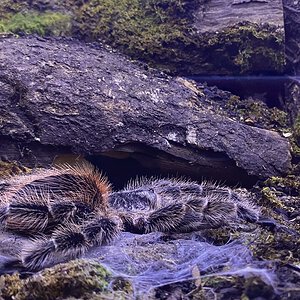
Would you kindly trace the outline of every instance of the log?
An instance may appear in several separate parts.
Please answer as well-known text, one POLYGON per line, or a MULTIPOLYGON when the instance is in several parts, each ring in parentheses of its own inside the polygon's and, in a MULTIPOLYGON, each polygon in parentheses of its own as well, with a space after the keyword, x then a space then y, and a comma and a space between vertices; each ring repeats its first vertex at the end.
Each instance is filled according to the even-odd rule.
POLYGON ((282 73, 285 65, 284 51, 284 24, 282 0, 276 0, 272 1, 264 0, 210 0, 205 2, 198 9, 195 14, 195 18, 193 22, 198 34, 200 40, 206 40, 207 44, 213 47, 203 45, 203 51, 201 59, 206 58, 205 66, 202 73, 223 74, 234 74, 238 75, 245 74, 282 73))
POLYGON ((195 16, 195 24, 200 32, 205 32, 209 31, 214 32, 237 23, 238 22, 249 22, 258 24, 265 23, 276 26, 282 29, 284 28, 283 13, 282 0, 276 0, 272 1, 264 0, 212 0, 204 2, 203 6, 199 8, 195 16))
POLYGON ((211 88, 201 89, 192 82, 179 78, 171 77, 132 61, 104 46, 91 44, 87 45, 71 39, 14 38, 10 37, 0 39, 0 142, 0 154, 11 160, 17 160, 28 165, 44 165, 51 162, 56 155, 69 153, 96 156, 103 155, 120 158, 125 155, 141 162, 148 168, 154 167, 176 171, 181 174, 190 172, 199 177, 207 175, 217 179, 249 180, 249 175, 263 178, 287 173, 290 166, 290 146, 287 140, 275 132, 246 125, 212 111, 210 103, 214 101, 216 89, 211 88))

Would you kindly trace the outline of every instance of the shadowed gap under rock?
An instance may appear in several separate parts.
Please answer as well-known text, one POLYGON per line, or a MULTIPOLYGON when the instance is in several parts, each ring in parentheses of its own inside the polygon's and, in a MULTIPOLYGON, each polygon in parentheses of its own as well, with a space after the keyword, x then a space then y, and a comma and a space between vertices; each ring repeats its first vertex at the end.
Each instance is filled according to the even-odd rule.
POLYGON ((285 90, 285 86, 289 80, 289 76, 264 75, 258 76, 192 76, 188 79, 192 79, 199 83, 206 82, 208 86, 217 86, 219 89, 231 92, 232 94, 240 96, 243 99, 249 97, 253 97, 258 99, 265 103, 270 108, 275 107, 279 109, 283 109, 282 103, 282 99, 284 99, 285 90))
POLYGON ((124 187, 129 180, 139 177, 182 177, 200 182, 204 180, 208 180, 235 187, 246 187, 251 188, 257 182, 258 178, 247 174, 246 171, 236 166, 234 161, 229 158, 226 154, 202 150, 198 159, 203 161, 203 165, 186 160, 182 158, 176 157, 148 146, 136 144, 131 144, 126 147, 129 151, 112 151, 104 153, 100 155, 86 156, 85 158, 99 169, 103 171, 113 185, 114 189, 120 189, 124 187))

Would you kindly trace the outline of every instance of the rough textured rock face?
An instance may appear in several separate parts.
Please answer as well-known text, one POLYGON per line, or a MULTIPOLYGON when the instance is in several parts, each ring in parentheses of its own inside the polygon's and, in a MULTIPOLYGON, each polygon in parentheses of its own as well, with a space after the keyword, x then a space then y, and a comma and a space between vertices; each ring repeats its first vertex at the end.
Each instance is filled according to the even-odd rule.
MULTIPOLYGON (((146 70, 144 66, 133 63, 116 53, 103 47, 89 46, 68 40, 61 40, 34 38, 5 38, 0 41, 1 52, 0 81, 1 88, 0 101, 1 122, 0 126, 1 140, 0 153, 8 155, 9 159, 26 160, 27 156, 35 157, 37 164, 40 159, 33 153, 50 145, 73 152, 94 155, 109 151, 134 152, 139 151, 144 152, 143 147, 180 159, 196 168, 201 167, 208 168, 215 174, 227 172, 240 176, 242 168, 249 174, 262 177, 287 173, 290 164, 289 143, 276 132, 261 129, 242 124, 227 117, 218 115, 206 104, 213 93, 208 89, 202 89, 185 80, 168 77, 158 72, 146 70)), ((52 151, 46 151, 50 156, 52 151)))
POLYGON ((299 57, 300 49, 299 43, 300 39, 299 31, 300 17, 299 10, 300 12, 300 1, 283 0, 284 13, 285 25, 285 37, 286 35, 285 43, 287 66, 287 73, 290 75, 285 85, 285 96, 282 102, 285 109, 289 114, 290 118, 294 124, 293 126, 294 134, 293 153, 296 157, 298 163, 299 162, 300 152, 300 142, 299 138, 300 128, 300 81, 299 77, 300 71, 300 61, 299 57))
POLYGON ((286 47, 287 71, 290 76, 285 86, 286 90, 285 92, 286 96, 283 102, 286 111, 288 111, 291 119, 294 123, 295 133, 296 131, 297 149, 297 155, 299 158, 299 136, 300 104, 299 100, 300 98, 300 81, 299 77, 300 71, 300 61, 299 57, 300 49, 299 44, 300 38, 299 31, 300 17, 299 13, 300 7, 300 1, 285 0, 283 1, 284 9, 285 23, 286 47))
MULTIPOLYGON (((129 161, 131 173, 126 174, 128 179, 136 176, 135 162, 147 169, 155 169, 155 175, 186 175, 194 179, 211 178, 251 187, 254 202, 259 205, 266 223, 248 224, 235 229, 225 227, 186 234, 165 236, 159 233, 140 235, 124 233, 110 245, 97 247, 85 255, 85 259, 58 265, 25 278, 16 274, 0 276, 0 298, 9 299, 131 299, 143 294, 148 299, 299 299, 300 196, 299 177, 300 145, 299 80, 295 77, 287 87, 290 95, 281 100, 276 92, 271 96, 273 103, 254 95, 284 83, 266 83, 257 76, 263 89, 251 90, 252 86, 245 82, 251 94, 238 93, 241 98, 221 90, 181 78, 169 77, 144 65, 131 61, 108 47, 92 44, 87 45, 71 39, 57 39, 37 37, 0 38, 0 197, 2 201, 6 186, 5 177, 31 171, 26 167, 47 166, 54 163, 79 161, 86 158, 102 167, 101 163, 106 161, 117 177, 125 177, 120 170, 122 161, 129 161), (272 106, 285 107, 284 112, 272 106), (117 276, 121 273, 130 280, 117 276), (288 117, 294 124, 291 129, 288 117), (293 165, 291 169, 291 145, 293 165), (263 179, 253 186, 259 177, 263 179)), ((101 1, 59 0, 3 0, 0 4, 0 32, 3 21, 18 27, 14 33, 23 33, 30 20, 30 32, 42 35, 70 34, 104 41, 134 57, 151 63, 174 74, 271 74, 282 73, 285 67, 284 42, 291 75, 299 74, 298 41, 299 1, 284 0, 286 41, 283 36, 282 0, 189 0, 105 0, 101 1), (49 10, 63 20, 68 17, 55 31, 46 21, 49 10), (21 11, 25 16, 20 25, 18 17, 21 11), (41 18, 46 22, 36 27, 41 18)), ((0 232, 0 272, 11 272, 9 261, 19 256, 26 238, 0 232)))

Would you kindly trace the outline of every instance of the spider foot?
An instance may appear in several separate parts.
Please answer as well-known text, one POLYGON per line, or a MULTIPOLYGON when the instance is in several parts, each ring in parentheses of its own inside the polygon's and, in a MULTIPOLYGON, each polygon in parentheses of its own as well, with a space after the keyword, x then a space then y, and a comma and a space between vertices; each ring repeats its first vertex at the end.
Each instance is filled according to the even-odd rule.
POLYGON ((22 260, 23 264, 26 269, 36 271, 46 267, 52 266, 52 265, 70 260, 82 256, 85 252, 90 246, 90 242, 82 232, 81 228, 78 225, 71 223, 59 227, 54 231, 50 239, 44 238, 39 238, 35 240, 24 248, 22 254, 22 260))

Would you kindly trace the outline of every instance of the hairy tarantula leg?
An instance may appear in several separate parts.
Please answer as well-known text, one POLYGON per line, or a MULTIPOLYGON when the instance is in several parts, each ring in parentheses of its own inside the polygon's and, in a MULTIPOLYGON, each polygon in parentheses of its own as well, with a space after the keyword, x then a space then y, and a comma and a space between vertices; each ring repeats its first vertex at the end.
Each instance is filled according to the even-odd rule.
POLYGON ((90 221, 85 223, 82 229, 85 236, 86 236, 87 240, 91 242, 93 246, 94 245, 99 245, 106 244, 110 242, 120 233, 123 228, 122 220, 118 217, 108 216, 110 217, 100 217, 102 216, 94 218, 90 221))
POLYGON ((278 225, 274 219, 270 218, 262 217, 261 215, 257 221, 258 224, 265 227, 269 228, 270 230, 274 230, 274 229, 279 226, 278 225))
POLYGON ((54 239, 41 239, 37 241, 32 242, 34 243, 33 244, 23 249, 22 254, 22 263, 25 269, 33 271, 37 271, 45 267, 48 267, 55 264, 57 262, 54 258, 53 260, 53 255, 55 252, 56 248, 56 244, 54 239))
POLYGON ((244 220, 249 222, 256 223, 259 219, 261 214, 260 211, 259 207, 252 202, 251 202, 249 198, 241 195, 236 192, 228 190, 229 199, 233 200, 236 203, 237 207, 237 213, 238 217, 244 220))
POLYGON ((224 201, 224 199, 216 195, 210 195, 208 196, 188 199, 186 203, 186 209, 184 217, 182 221, 176 229, 176 232, 188 232, 206 229, 216 228, 225 225, 229 225, 235 222, 237 218, 237 207, 235 203, 230 201, 224 201))
POLYGON ((8 210, 8 206, 1 206, 0 209, 0 223, 2 226, 5 225, 5 221, 7 216, 8 210))
POLYGON ((73 223, 69 223, 59 227, 53 232, 51 239, 45 239, 34 241, 33 244, 23 250, 23 259, 22 259, 24 267, 29 270, 38 270, 58 263, 65 262, 71 259, 81 257, 87 250, 93 246, 100 245, 110 242, 120 231, 120 225, 109 218, 103 217, 98 217, 80 226, 73 223))
POLYGON ((163 232, 169 232, 175 229, 179 225, 183 218, 185 213, 185 208, 184 204, 180 203, 176 203, 174 204, 168 205, 149 214, 149 216, 137 219, 134 225, 140 233, 147 233, 156 231, 163 232))
POLYGON ((8 182, 2 181, 0 183, 0 195, 4 194, 6 190, 10 187, 10 184, 8 182))
POLYGON ((4 197, 1 209, 0 210, 0 216, 1 222, 5 230, 12 231, 16 233, 25 234, 27 235, 38 232, 40 233, 44 231, 48 224, 50 216, 49 207, 49 199, 47 195, 49 195, 37 190, 30 190, 24 189, 24 191, 17 196, 9 200, 4 197))
POLYGON ((82 232, 80 226, 70 223, 59 227, 54 231, 50 239, 44 238, 39 238, 35 240, 25 248, 23 250, 22 257, 22 261, 25 268, 29 270, 34 270, 36 271, 49 266, 75 258, 80 257, 90 246, 85 236, 82 232))
POLYGON ((219 227, 223 225, 229 225, 234 222, 237 218, 237 206, 234 202, 224 201, 220 201, 220 199, 216 198, 211 198, 208 202, 206 207, 203 210, 203 224, 204 224, 203 228, 214 228, 219 227))
POLYGON ((29 175, 14 176, 9 182, 10 186, 4 191, 8 198, 18 197, 26 191, 27 194, 31 191, 43 191, 47 190, 52 192, 51 197, 57 198, 74 199, 80 199, 90 205, 94 209, 106 209, 108 206, 108 196, 111 192, 110 185, 106 177, 104 177, 91 163, 85 163, 74 166, 65 165, 58 167, 36 171, 29 175))
POLYGON ((54 220, 61 220, 60 224, 61 223, 65 223, 69 221, 77 223, 81 223, 89 218, 92 212, 92 208, 87 203, 76 201, 62 201, 64 200, 56 202, 52 201, 51 200, 50 210, 54 220))
POLYGON ((243 220, 251 222, 257 222, 259 218, 260 214, 259 208, 250 202, 246 199, 230 200, 226 197, 215 194, 210 194, 205 197, 196 199, 192 199, 187 202, 187 204, 190 210, 188 210, 184 221, 186 228, 198 227, 198 229, 202 229, 215 228, 224 225, 230 225, 235 223, 240 220, 243 220))
POLYGON ((244 205, 237 204, 237 213, 240 218, 246 221, 254 223, 258 222, 258 221, 260 217, 260 210, 249 203, 245 203, 244 205))
POLYGON ((25 233, 43 232, 47 225, 50 217, 49 211, 46 205, 28 202, 29 203, 11 203, 8 207, 6 214, 3 219, 3 222, 6 230, 9 230, 14 232, 25 233))

